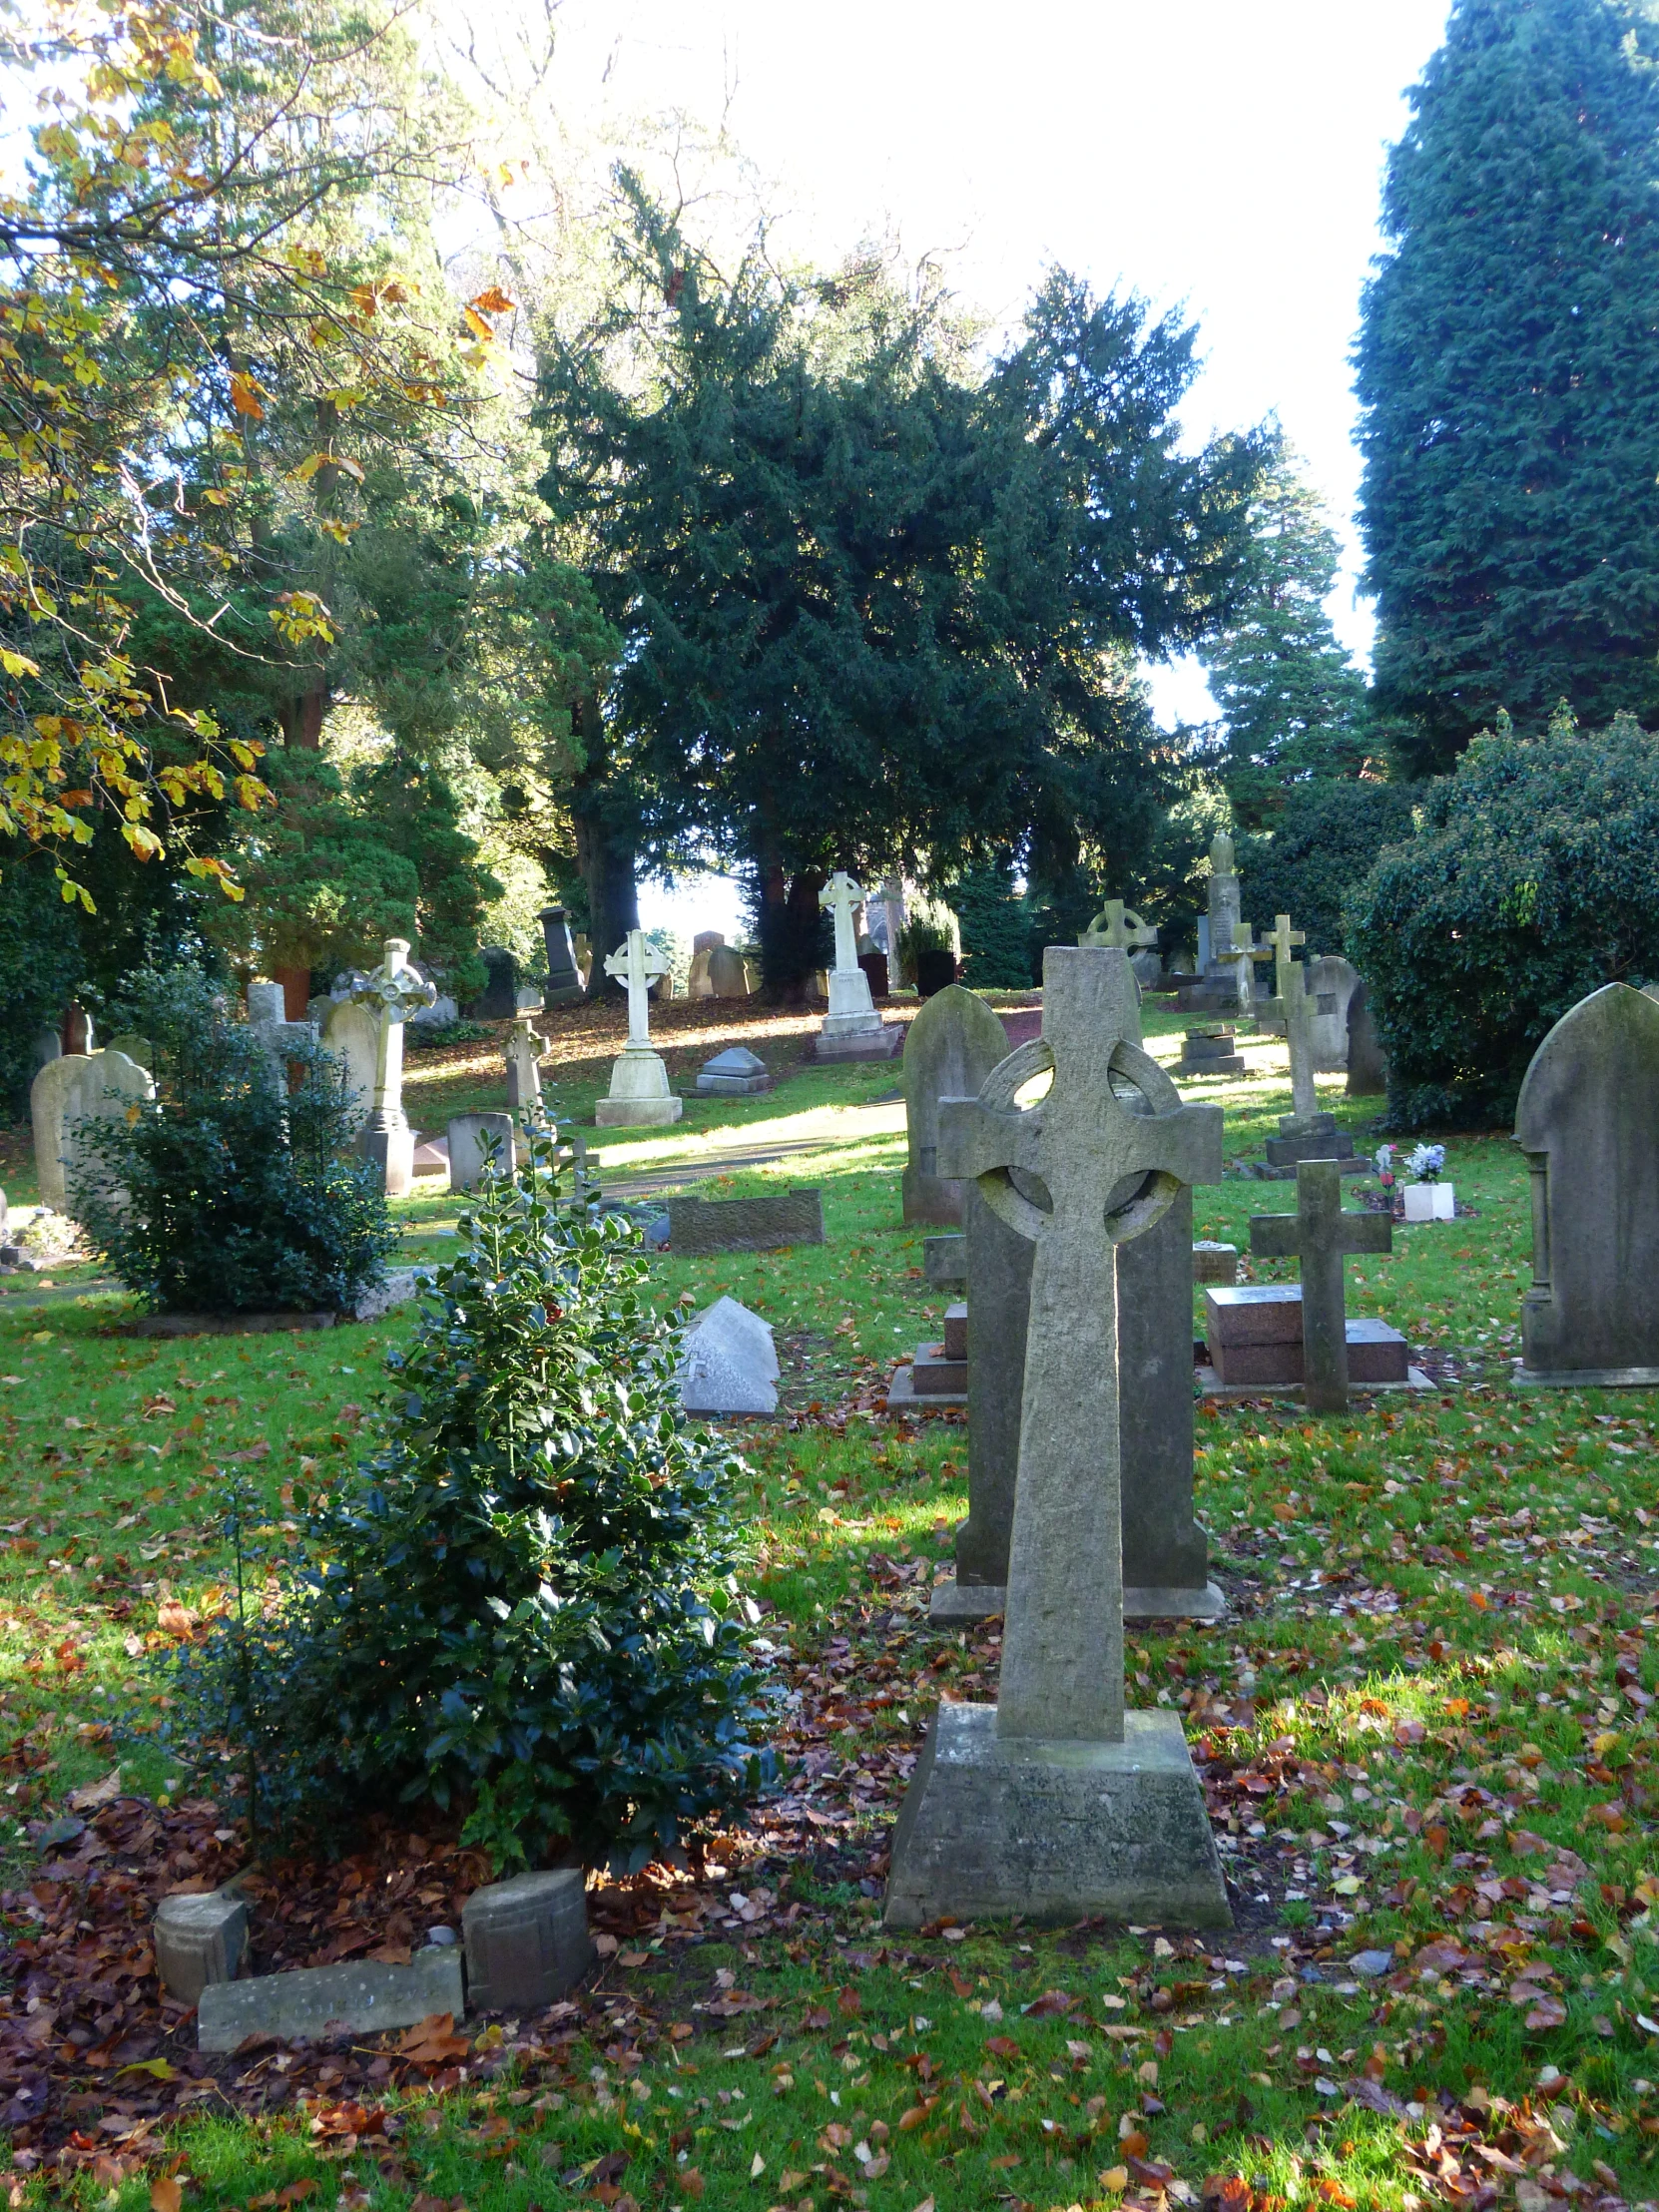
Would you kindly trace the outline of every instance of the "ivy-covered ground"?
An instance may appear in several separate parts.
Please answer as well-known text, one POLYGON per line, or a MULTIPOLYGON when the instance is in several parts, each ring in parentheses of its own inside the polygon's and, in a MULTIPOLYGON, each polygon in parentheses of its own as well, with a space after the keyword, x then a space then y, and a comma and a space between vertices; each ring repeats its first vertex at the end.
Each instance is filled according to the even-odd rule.
MULTIPOLYGON (((214 1518, 220 1468, 251 1470, 280 1518, 287 1485, 344 1467, 372 1426, 383 1356, 409 1319, 307 1336, 157 1344, 121 1335, 118 1299, 12 1279, 0 1309, 0 1840, 11 1994, 0 2016, 0 2115, 11 2130, 13 2203, 55 2190, 114 2212, 337 2203, 350 2212, 553 2212, 557 2206, 966 2208, 1215 2202, 1226 2207, 1638 2205, 1659 2196, 1659 1960, 1652 1934, 1658 1504, 1648 1395, 1523 1393, 1509 1386, 1527 1257, 1525 1170, 1501 1136, 1451 1143, 1458 1220, 1396 1232, 1393 1257, 1350 1264, 1351 1310, 1394 1320, 1443 1388, 1368 1399, 1333 1421, 1267 1399, 1200 1408, 1197 1492, 1231 1613, 1221 1626, 1134 1636, 1132 1697, 1182 1709, 1232 1879, 1236 1928, 1224 1938, 1098 1928, 947 1927, 885 1939, 878 1913, 890 1822, 936 1699, 995 1694, 997 1633, 932 1630, 925 1600, 964 1502, 965 1434, 949 1416, 907 1429, 875 1417, 886 1372, 939 1318, 897 1203, 902 1121, 879 1103, 897 1068, 805 1075, 661 1140, 606 1143, 607 1171, 639 1173, 828 1114, 820 1086, 851 1102, 825 1147, 699 1184, 704 1195, 810 1181, 825 1192, 826 1248, 656 1266, 665 1301, 732 1291, 775 1323, 788 1365, 785 1416, 749 1426, 748 1587, 776 1666, 785 1785, 744 1834, 715 1839, 700 1870, 594 1889, 599 1971, 554 2014, 416 2030, 392 2043, 200 2059, 188 2021, 160 2003, 145 1936, 155 1898, 181 1883, 213 1886, 245 1861, 245 1839, 212 1801, 175 1802, 175 1773, 145 1731, 159 1718, 145 1654, 191 1632, 227 1572, 214 1518)), ((400 1953, 485 1875, 438 1827, 391 1823, 346 1867, 266 1870, 255 1914, 263 1961, 400 1953)), ((1282 1045, 1249 1046, 1259 1076, 1220 1089, 1235 1170, 1289 1106, 1282 1045)), ((1250 1213, 1290 1204, 1291 1190, 1233 1174, 1198 1198, 1198 1231, 1247 1246, 1250 1213)), ((441 1254, 454 1205, 428 1198, 409 1208, 410 1250, 441 1254)), ((1174 1054, 1174 1017, 1152 1015, 1154 1050, 1174 1054)), ((1331 1097, 1359 1133, 1373 1108, 1331 1097)))

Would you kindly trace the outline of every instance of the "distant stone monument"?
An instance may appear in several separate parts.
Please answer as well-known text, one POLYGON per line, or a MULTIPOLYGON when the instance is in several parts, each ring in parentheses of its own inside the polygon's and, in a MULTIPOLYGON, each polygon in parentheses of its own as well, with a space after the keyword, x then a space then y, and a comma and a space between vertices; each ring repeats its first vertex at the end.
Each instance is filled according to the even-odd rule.
POLYGON ((820 904, 832 910, 834 919, 835 965, 827 977, 829 1009, 816 1042, 816 1056, 821 1060, 888 1058, 902 1045, 903 1033, 896 1025, 889 1029, 874 1008, 868 980, 858 964, 853 916, 864 895, 859 885, 840 869, 821 889, 820 904))
POLYGON ((1337 1126, 1334 1115, 1320 1110, 1315 1080, 1313 1037, 1315 1006, 1305 969, 1292 958, 1291 946, 1304 940, 1301 932, 1293 931, 1289 915, 1278 915, 1274 940, 1279 991, 1269 1008, 1284 1022, 1292 1076, 1293 1114, 1280 1118, 1278 1137, 1267 1140, 1268 1165, 1287 1176, 1305 1159, 1350 1162, 1347 1172, 1360 1172, 1364 1164, 1356 1162, 1353 1136, 1337 1126))
POLYGON ((1184 1184, 1221 1180, 1221 1114, 1212 1107, 1146 1111, 1168 1080, 1137 1044, 1137 994, 1125 954, 1051 946, 1044 957, 1043 1037, 1009 1055, 973 1101, 952 1101, 941 1114, 940 1171, 975 1179, 988 1206, 1035 1246, 1019 1459, 998 1704, 941 1704, 932 1723, 894 1831, 885 1913, 890 1926, 1010 1916, 1071 1921, 1097 1913, 1130 1922, 1226 1927, 1231 1918, 1203 1799, 1176 1713, 1124 1710, 1116 1248, 1151 1229, 1184 1184), (1020 1087, 1052 1069, 1052 1086, 1036 1107, 1015 1107, 1020 1087), (1050 1199, 1044 1212, 1019 1186, 1034 1176, 1050 1199))
POLYGON ((1344 957, 1325 955, 1308 962, 1307 989, 1313 1001, 1312 1040, 1313 1065, 1317 1073, 1345 1072, 1349 1064, 1349 1010, 1360 981, 1359 971, 1344 957))
POLYGON ((387 1197, 407 1196, 413 1172, 414 1135, 401 1106, 404 1023, 416 1006, 432 1004, 436 996, 435 986, 408 962, 409 943, 396 938, 384 941, 382 965, 370 974, 353 976, 349 998, 369 1013, 375 1024, 375 1059, 371 1099, 367 1119, 357 1141, 360 1152, 379 1169, 387 1197))
POLYGON ((723 943, 710 950, 707 971, 711 997, 722 1000, 746 998, 752 994, 748 964, 738 950, 723 943))
POLYGON ((552 904, 540 910, 538 917, 542 926, 549 968, 548 982, 542 995, 542 1004, 547 1008, 581 1002, 585 996, 584 982, 577 966, 567 907, 552 904))
POLYGON ((1079 947, 1122 949, 1131 952, 1157 946, 1158 932, 1156 927, 1142 923, 1138 914, 1127 908, 1122 899, 1107 900, 1102 911, 1078 937, 1079 947))
POLYGON ((533 1113, 541 1107, 540 1056, 546 1041, 533 1027, 527 1015, 515 1017, 505 1048, 505 1069, 509 1109, 524 1114, 533 1113))
POLYGON ((364 1006, 345 998, 328 1001, 321 1022, 322 1045, 342 1063, 346 1085, 356 1113, 364 1120, 372 1102, 378 1056, 379 1028, 375 1016, 364 1006))
POLYGON ((951 985, 925 1001, 905 1035, 902 1072, 906 1110, 907 1160, 902 1179, 902 1218, 906 1224, 959 1225, 963 1218, 963 1185, 938 1176, 936 1162, 940 1099, 976 1097, 987 1075, 1008 1053, 1007 1033, 997 1015, 978 995, 959 985, 951 985))
POLYGON ((1523 1383, 1577 1387, 1659 1385, 1659 1002, 1626 984, 1613 982, 1589 995, 1561 1017, 1539 1045, 1519 1091, 1514 1138, 1530 1169, 1533 1279, 1522 1305, 1523 1383))
POLYGON ((55 1212, 73 1212, 73 1182, 84 1165, 79 1126, 91 1118, 106 1118, 124 1112, 129 1104, 151 1100, 156 1090, 149 1072, 118 1050, 62 1054, 38 1071, 31 1087, 31 1119, 41 1204, 55 1212))
POLYGON ((692 960, 689 972, 687 994, 691 999, 710 998, 716 995, 710 973, 712 959, 716 950, 725 947, 724 933, 716 931, 704 931, 694 935, 692 960))
POLYGON ((614 1063, 609 1095, 595 1104, 596 1126, 660 1126, 677 1122, 683 1116, 683 1101, 671 1092, 665 1063, 649 1042, 648 992, 653 979, 667 971, 667 960, 647 946, 642 932, 636 928, 605 962, 606 973, 626 986, 628 1005, 628 1041, 614 1063))

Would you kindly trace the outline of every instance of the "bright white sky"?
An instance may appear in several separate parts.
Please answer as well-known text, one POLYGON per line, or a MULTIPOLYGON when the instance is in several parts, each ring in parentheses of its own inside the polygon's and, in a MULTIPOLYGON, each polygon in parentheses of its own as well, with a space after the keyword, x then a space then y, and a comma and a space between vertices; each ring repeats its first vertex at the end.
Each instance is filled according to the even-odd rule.
MULTIPOLYGON (((1027 11, 975 0, 842 0, 833 8, 768 0, 566 0, 555 86, 567 116, 601 129, 605 113, 681 111, 713 124, 725 107, 730 134, 772 182, 769 204, 788 213, 787 246, 830 262, 863 237, 895 231, 906 256, 943 255, 962 297, 1009 323, 1044 265, 1058 261, 1104 289, 1120 283, 1197 318, 1206 367, 1185 415, 1193 439, 1277 414, 1350 544, 1358 476, 1349 357, 1361 285, 1374 253, 1383 152, 1405 122, 1404 94, 1442 37, 1448 0, 1055 0, 1027 11)), ((726 888, 708 880, 671 897, 654 887, 642 901, 649 925, 738 927, 726 888)), ((1160 719, 1207 714, 1208 696, 1196 669, 1153 672, 1160 719)), ((1331 610, 1343 640, 1363 657, 1372 623, 1353 595, 1352 560, 1331 610)))

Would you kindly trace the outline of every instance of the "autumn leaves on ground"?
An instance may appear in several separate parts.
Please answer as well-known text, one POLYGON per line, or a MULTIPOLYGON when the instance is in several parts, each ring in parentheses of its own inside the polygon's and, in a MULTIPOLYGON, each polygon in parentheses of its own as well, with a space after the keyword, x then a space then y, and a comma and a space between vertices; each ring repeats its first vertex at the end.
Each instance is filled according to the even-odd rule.
MULTIPOLYGON (((598 1971, 553 2013, 210 2062, 156 1982, 146 1932, 160 1895, 218 1884, 247 1861, 246 1837, 215 1801, 176 1795, 150 1652, 186 1635, 226 1583, 217 1469, 252 1472, 279 1525, 289 1484, 341 1470, 372 1432, 382 1358, 408 1319, 306 1337, 152 1344, 117 1335, 113 1299, 0 1305, 0 1659, 10 1996, 0 2013, 0 2082, 16 2205, 55 2191, 101 2207, 496 2208, 864 2205, 872 2212, 1114 2204, 1517 2206, 1659 2198, 1659 1973, 1650 1635, 1659 1562, 1651 1399, 1512 1391, 1507 1349, 1526 1275, 1525 1169, 1498 1139, 1453 1144, 1448 1170, 1468 1211, 1351 1269, 1351 1310, 1394 1321, 1450 1385, 1423 1396, 1368 1399, 1332 1422, 1263 1400, 1201 1411, 1197 1494, 1230 1613, 1220 1626, 1131 1633, 1132 1701, 1181 1708, 1219 1833, 1236 1919, 1225 1938, 1097 1928, 947 1927, 887 1939, 878 1919, 890 1825, 936 1699, 994 1695, 998 1633, 931 1629, 926 1596, 964 1505, 965 1432, 949 1417, 907 1429, 870 1418, 880 1377, 937 1319, 896 1194, 903 1139, 890 1134, 734 1173, 730 1189, 809 1181, 824 1190, 829 1246, 756 1260, 655 1262, 665 1300, 729 1289, 774 1322, 796 1375, 787 1421, 751 1425, 748 1576, 775 1667, 783 1783, 745 1832, 710 1838, 699 1864, 594 1890, 598 1971)), ((342 1865, 263 1864, 254 1881, 254 1949, 262 1966, 399 1954, 458 1913, 485 1868, 434 1819, 394 1812, 342 1865)), ((1222 1096, 1235 1160, 1286 1103, 1282 1047, 1222 1096)), ((1199 1231, 1246 1245, 1248 1216, 1284 1203, 1283 1190, 1234 1178, 1198 1195, 1199 1231)), ((745 1108, 733 1144, 820 1100, 808 1076, 745 1108)), ((432 1253, 454 1215, 427 1199, 409 1217, 432 1253)))

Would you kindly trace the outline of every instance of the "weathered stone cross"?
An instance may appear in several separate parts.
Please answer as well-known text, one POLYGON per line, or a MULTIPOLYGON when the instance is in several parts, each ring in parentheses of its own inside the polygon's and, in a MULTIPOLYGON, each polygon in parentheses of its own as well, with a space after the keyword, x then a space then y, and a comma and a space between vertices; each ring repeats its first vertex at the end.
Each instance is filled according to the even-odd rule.
POLYGON ((1306 943, 1305 933, 1292 930, 1288 914, 1276 917, 1275 947, 1277 994, 1269 1009, 1285 1020, 1293 1090, 1293 1115, 1280 1126, 1287 1133, 1314 1125, 1320 1116, 1314 1070, 1312 1023, 1316 1007, 1307 986, 1307 970, 1292 959, 1292 946, 1306 943))
POLYGON ((1254 963, 1273 957, 1274 948, 1271 944, 1258 946, 1254 941, 1254 929, 1241 923, 1242 935, 1235 934, 1229 944, 1218 951, 1213 948, 1211 956, 1217 965, 1234 965, 1240 1011, 1249 1014, 1255 1011, 1254 963))
POLYGON ((1288 995, 1288 977, 1294 968, 1293 949, 1306 946, 1306 933, 1293 929, 1290 914, 1280 914, 1276 916, 1274 931, 1269 941, 1274 948, 1276 963, 1276 996, 1283 998, 1288 995))
POLYGON ((863 901, 864 894, 859 884, 843 870, 837 870, 820 890, 820 905, 832 908, 834 925, 834 969, 840 972, 857 971, 857 942, 853 922, 854 908, 863 901))
POLYGON ((1128 950, 1155 946, 1158 938, 1158 928, 1142 923, 1138 914, 1127 908, 1122 899, 1106 901, 1103 909, 1079 940, 1080 945, 1128 950))
POLYGON ((1223 1116, 1216 1106, 1183 1106, 1173 1083, 1138 1045, 1137 988, 1125 952, 1051 946, 1044 955, 1043 1036, 1011 1053, 988 1078, 977 1099, 940 1101, 939 1173, 976 1179, 986 1203, 1017 1233, 1035 1242, 1017 1482, 996 1729, 999 1738, 1114 1743, 1124 1741, 1117 1297, 1114 1246, 1143 1234, 1166 1211, 1180 1185, 1220 1181, 1223 1116), (1051 1068, 1052 1085, 1037 1104, 1016 1105, 1019 1089, 1051 1068), (1014 1177, 1038 1177, 1052 1202, 1045 1213, 1024 1194, 1014 1177))
POLYGON ((378 1018, 373 1105, 366 1125, 369 1132, 405 1126, 400 1101, 405 1021, 419 1007, 435 1004, 437 987, 408 962, 409 943, 405 940, 384 940, 382 965, 370 974, 355 974, 349 994, 352 1002, 368 1006, 378 1018))
POLYGON ((614 979, 624 983, 628 999, 628 1047, 649 1047, 648 995, 651 983, 668 970, 670 963, 647 945, 640 929, 630 931, 623 945, 605 959, 605 972, 614 979))
POLYGON ((1312 1411, 1343 1411, 1350 1401, 1344 1264, 1347 1254, 1391 1252, 1391 1219, 1385 1215, 1346 1213, 1341 1206, 1341 1165, 1338 1160, 1299 1162, 1297 1170, 1297 1214, 1254 1217, 1250 1225, 1252 1253, 1264 1257, 1300 1259, 1306 1401, 1312 1411))
POLYGON ((286 1021, 282 985, 269 981, 253 981, 247 987, 247 1022, 266 1052, 272 1085, 278 1096, 286 1096, 288 1050, 318 1041, 318 1025, 310 1020, 292 1024, 286 1021))

